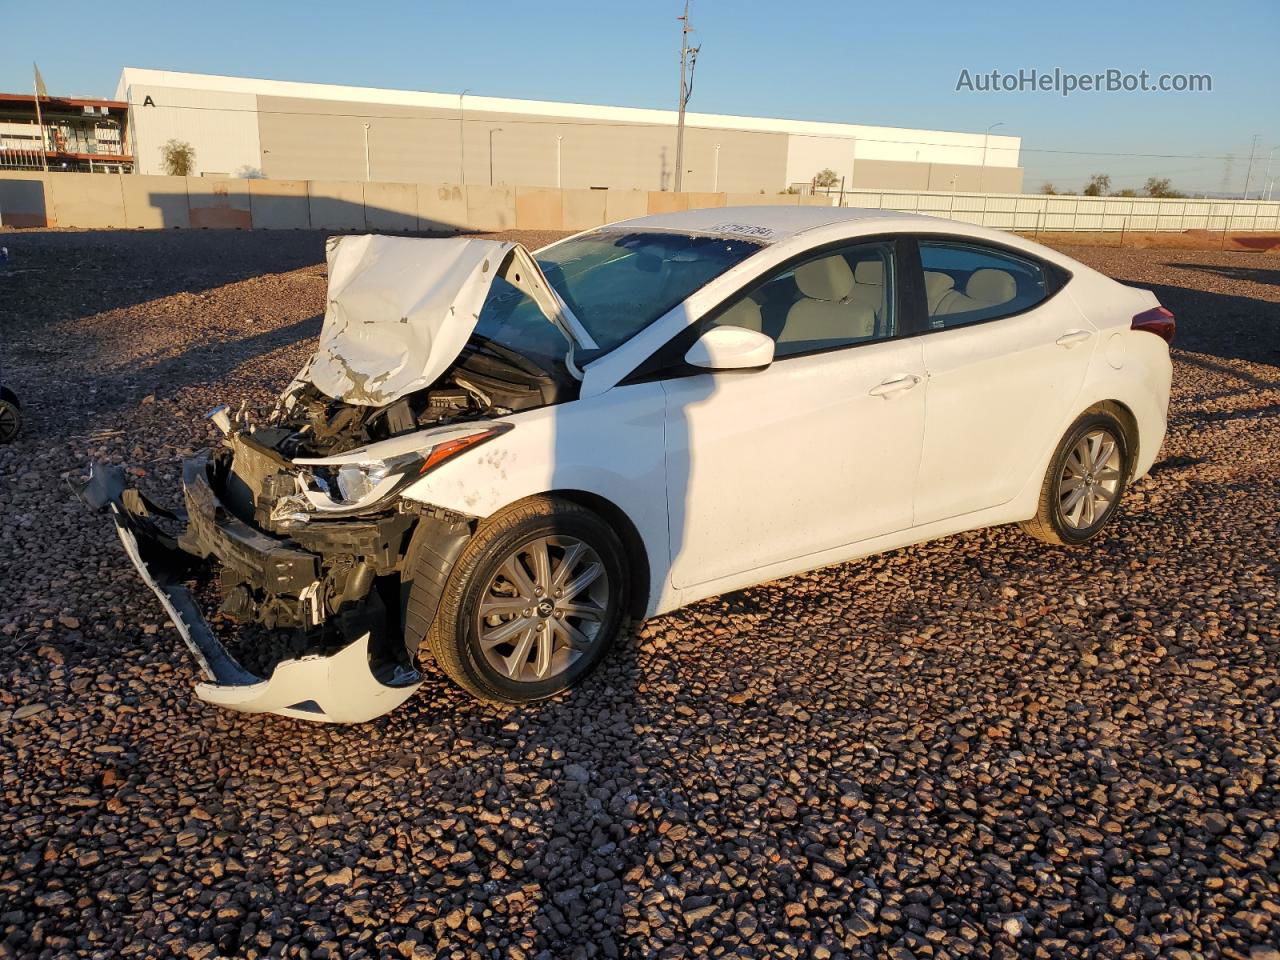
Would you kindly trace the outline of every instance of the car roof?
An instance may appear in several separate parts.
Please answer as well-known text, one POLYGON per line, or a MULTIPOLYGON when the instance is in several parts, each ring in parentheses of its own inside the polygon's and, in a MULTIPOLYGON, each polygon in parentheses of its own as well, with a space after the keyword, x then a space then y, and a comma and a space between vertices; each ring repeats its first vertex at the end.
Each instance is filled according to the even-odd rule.
POLYGON ((606 226, 681 232, 691 232, 738 237, 749 237, 765 242, 776 242, 809 230, 837 223, 859 221, 907 221, 916 226, 939 222, 937 218, 888 210, 808 205, 764 204, 705 208, 657 214, 614 223, 606 226))

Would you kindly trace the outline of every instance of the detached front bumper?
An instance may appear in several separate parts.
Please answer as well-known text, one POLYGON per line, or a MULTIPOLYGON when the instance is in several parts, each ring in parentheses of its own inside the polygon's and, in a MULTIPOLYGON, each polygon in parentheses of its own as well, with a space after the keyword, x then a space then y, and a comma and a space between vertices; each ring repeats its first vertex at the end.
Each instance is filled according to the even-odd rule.
POLYGON ((247 713, 268 712, 310 721, 354 723, 370 720, 399 706, 421 686, 421 675, 402 663, 380 659, 371 652, 372 635, 367 628, 335 653, 308 655, 278 663, 267 679, 248 671, 211 631, 187 582, 200 572, 208 557, 256 571, 262 578, 295 592, 306 591, 319 577, 319 557, 254 529, 223 508, 209 480, 207 454, 183 463, 187 511, 170 511, 156 506, 134 489, 126 489, 123 468, 92 465, 88 480, 75 491, 92 510, 110 510, 117 534, 142 579, 156 595, 208 680, 195 685, 196 695, 206 702, 247 713), (156 522, 158 518, 186 524, 186 532, 177 539, 165 533, 156 522), (179 544, 189 541, 199 546, 199 557, 179 544))

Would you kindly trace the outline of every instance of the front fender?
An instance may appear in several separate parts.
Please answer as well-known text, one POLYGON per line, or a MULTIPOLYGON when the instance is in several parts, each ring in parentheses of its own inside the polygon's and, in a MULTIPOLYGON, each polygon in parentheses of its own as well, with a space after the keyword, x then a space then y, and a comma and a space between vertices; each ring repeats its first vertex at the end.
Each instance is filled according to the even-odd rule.
POLYGON ((569 490, 586 492, 610 502, 632 521, 649 557, 651 595, 665 583, 669 574, 665 458, 665 395, 659 382, 618 387, 594 397, 521 413, 508 418, 515 428, 438 467, 405 490, 404 497, 461 514, 484 518, 530 496, 569 490))

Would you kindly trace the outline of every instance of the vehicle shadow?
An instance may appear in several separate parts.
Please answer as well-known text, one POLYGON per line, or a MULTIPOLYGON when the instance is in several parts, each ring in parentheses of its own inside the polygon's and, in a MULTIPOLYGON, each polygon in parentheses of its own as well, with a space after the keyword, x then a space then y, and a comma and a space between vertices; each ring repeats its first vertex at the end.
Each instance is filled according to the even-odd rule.
POLYGON ((1229 264, 1180 263, 1176 265, 1183 269, 1197 271, 1230 279, 1247 281, 1275 286, 1280 286, 1280 268, 1268 267, 1245 266, 1229 264))

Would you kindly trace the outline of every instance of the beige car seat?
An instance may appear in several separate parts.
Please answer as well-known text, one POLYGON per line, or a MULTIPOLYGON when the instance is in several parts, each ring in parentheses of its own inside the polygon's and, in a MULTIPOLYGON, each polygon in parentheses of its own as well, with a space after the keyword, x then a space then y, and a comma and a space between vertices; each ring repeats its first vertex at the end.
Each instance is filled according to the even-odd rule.
POLYGON ((854 268, 854 288, 848 299, 849 301, 871 309, 878 321, 883 319, 884 297, 884 263, 880 259, 859 261, 854 268))
POLYGON ((717 326, 734 326, 741 327, 758 332, 763 332, 762 312, 758 304, 749 297, 745 297, 721 314, 715 322, 717 326))
POLYGON ((794 271, 795 282, 804 298, 790 308, 778 342, 845 342, 873 336, 875 328, 875 311, 862 304, 850 302, 855 286, 854 273, 843 256, 834 254, 797 266, 794 271))
POLYGON ((933 316, 939 313, 939 305, 944 296, 954 289, 954 278, 943 272, 925 270, 924 276, 928 313, 933 316))
MULTIPOLYGON (((1016 282, 1012 274, 1005 271, 991 268, 983 268, 973 272, 967 283, 963 294, 953 288, 948 289, 939 296, 935 307, 931 298, 930 316, 938 316, 967 312, 1000 305, 1016 298, 1016 282)), ((928 286, 930 273, 937 277, 935 272, 925 271, 928 286)))

